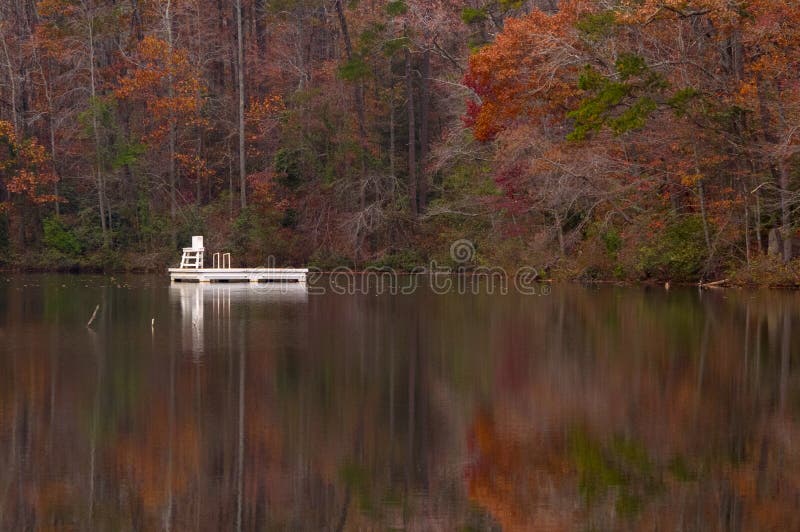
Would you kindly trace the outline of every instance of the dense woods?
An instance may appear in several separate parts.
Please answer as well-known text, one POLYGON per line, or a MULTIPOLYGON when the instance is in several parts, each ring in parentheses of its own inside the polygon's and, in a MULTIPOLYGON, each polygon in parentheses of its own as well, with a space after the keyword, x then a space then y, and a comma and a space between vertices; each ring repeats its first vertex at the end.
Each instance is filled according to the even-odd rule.
POLYGON ((257 267, 273 255, 278 264, 414 267, 432 260, 447 264, 450 242, 465 237, 477 245, 475 264, 533 265, 552 274, 580 278, 698 280, 731 273, 742 281, 792 282, 798 206, 798 119, 800 115, 800 7, 790 0, 408 0, 374 1, 306 0, 9 0, 0 4, 0 177, 2 181, 2 260, 9 266, 35 268, 156 269, 176 260, 176 251, 193 234, 205 234, 210 248, 232 251, 238 263, 257 267))

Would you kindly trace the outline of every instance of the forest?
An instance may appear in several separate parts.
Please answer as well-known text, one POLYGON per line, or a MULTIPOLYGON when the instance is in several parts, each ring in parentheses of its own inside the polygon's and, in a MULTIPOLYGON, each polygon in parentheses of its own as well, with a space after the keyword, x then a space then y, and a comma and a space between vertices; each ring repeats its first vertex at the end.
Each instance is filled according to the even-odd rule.
POLYGON ((4 0, 0 10, 0 264, 7 269, 89 271, 159 271, 174 262, 192 234, 205 234, 208 248, 233 252, 235 264, 258 267, 273 259, 279 265, 413 268, 428 263, 449 264, 451 242, 466 238, 477 250, 469 266, 534 265, 544 277, 590 280, 711 280, 725 277, 739 283, 798 284, 797 242, 800 102, 800 4, 786 0, 4 0))

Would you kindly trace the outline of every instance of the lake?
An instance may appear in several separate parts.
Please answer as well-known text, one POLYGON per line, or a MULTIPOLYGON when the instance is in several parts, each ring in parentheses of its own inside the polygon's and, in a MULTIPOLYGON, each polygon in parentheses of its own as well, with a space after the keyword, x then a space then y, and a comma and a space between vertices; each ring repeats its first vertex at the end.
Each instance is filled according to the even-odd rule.
POLYGON ((787 291, 710 290, 553 285, 529 295, 460 291, 438 294, 423 282, 412 294, 326 293, 233 285, 170 285, 164 276, 117 276, 6 275, 0 278, 0 529, 98 530, 357 530, 362 529, 473 530, 719 530, 800 529, 800 373, 798 369, 800 294, 787 291), (92 326, 86 324, 99 304, 92 326))

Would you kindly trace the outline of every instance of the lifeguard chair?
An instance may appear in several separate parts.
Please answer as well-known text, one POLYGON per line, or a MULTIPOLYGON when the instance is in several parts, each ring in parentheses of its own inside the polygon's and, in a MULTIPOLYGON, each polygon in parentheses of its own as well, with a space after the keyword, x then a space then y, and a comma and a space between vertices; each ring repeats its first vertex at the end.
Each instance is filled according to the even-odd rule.
POLYGON ((182 257, 180 267, 182 269, 192 268, 197 269, 202 269, 204 266, 204 254, 205 250, 203 242, 203 236, 192 236, 192 246, 187 248, 183 248, 182 257))

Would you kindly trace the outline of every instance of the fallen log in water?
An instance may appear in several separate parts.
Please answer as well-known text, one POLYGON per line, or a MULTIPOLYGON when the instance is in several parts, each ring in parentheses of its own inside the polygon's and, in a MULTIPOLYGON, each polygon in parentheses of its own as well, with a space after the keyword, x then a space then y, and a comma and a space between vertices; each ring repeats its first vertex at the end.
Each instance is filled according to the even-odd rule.
POLYGON ((702 282, 698 283, 701 288, 723 288, 725 284, 729 282, 729 279, 722 279, 724 280, 720 280, 706 283, 702 282))

